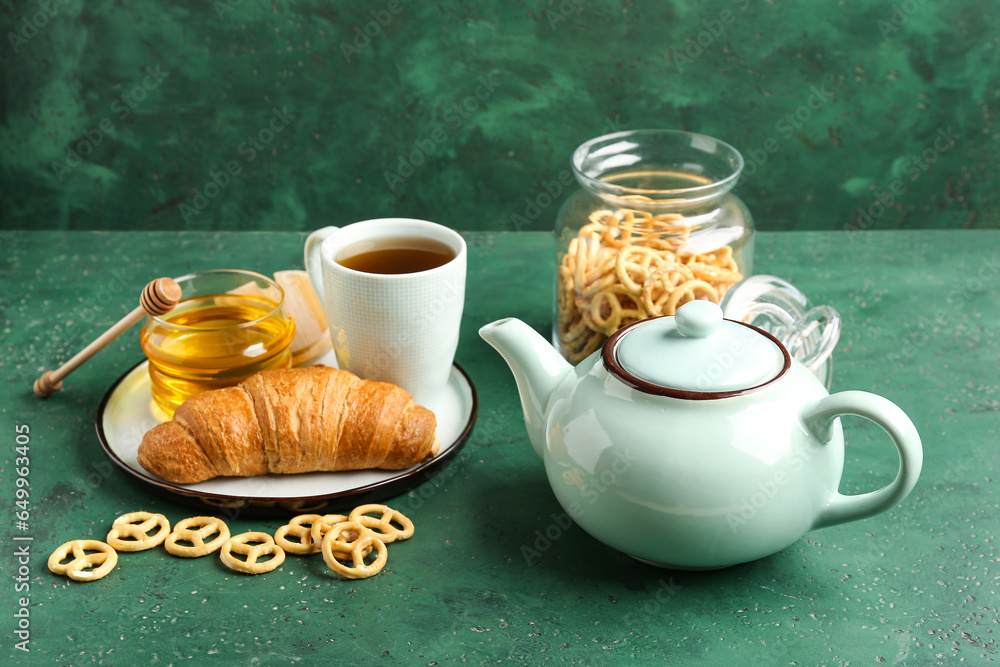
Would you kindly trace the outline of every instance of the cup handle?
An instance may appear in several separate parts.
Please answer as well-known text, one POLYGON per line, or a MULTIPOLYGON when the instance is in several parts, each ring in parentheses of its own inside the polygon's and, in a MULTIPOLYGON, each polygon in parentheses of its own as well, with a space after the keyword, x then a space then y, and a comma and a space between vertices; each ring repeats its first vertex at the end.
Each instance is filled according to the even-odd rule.
POLYGON ((872 492, 846 496, 837 492, 822 509, 811 528, 816 529, 865 518, 890 509, 903 500, 913 489, 921 472, 923 455, 920 438, 913 423, 899 407, 883 397, 863 391, 844 391, 825 397, 805 408, 801 414, 802 423, 811 434, 823 443, 829 442, 833 436, 835 420, 842 415, 855 415, 870 420, 884 429, 893 441, 899 453, 899 469, 895 480, 887 486, 872 492))
POLYGON ((337 231, 340 227, 327 226, 311 233, 306 239, 304 249, 304 264, 314 290, 321 303, 324 303, 321 252, 321 248, 323 241, 337 231))

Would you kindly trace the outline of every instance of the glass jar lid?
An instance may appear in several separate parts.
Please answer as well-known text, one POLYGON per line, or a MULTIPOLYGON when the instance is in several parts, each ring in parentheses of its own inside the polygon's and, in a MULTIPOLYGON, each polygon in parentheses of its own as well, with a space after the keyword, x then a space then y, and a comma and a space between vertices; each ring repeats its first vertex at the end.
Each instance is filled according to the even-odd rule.
POLYGON ((746 278, 728 290, 720 304, 725 318, 750 324, 771 334, 783 344, 791 356, 812 372, 828 390, 831 386, 832 372, 832 353, 838 342, 842 326, 840 314, 830 305, 813 306, 808 297, 790 283, 776 276, 760 274, 746 278))
POLYGON ((787 350, 773 336, 750 325, 725 319, 719 306, 709 301, 695 300, 680 306, 675 315, 641 321, 620 330, 609 340, 604 351, 604 363, 610 372, 628 385, 645 392, 691 399, 712 399, 738 395, 760 387, 778 378, 787 371, 791 363, 787 350))

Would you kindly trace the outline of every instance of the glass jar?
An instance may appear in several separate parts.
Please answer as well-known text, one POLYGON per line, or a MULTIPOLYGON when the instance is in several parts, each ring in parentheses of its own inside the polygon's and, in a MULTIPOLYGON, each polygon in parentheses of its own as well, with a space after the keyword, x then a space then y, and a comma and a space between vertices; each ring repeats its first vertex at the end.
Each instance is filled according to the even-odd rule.
POLYGON ((750 213, 743 202, 731 192, 745 163, 734 147, 708 136, 680 131, 635 130, 594 138, 578 147, 572 157, 573 172, 583 188, 569 198, 559 212, 555 225, 556 259, 553 341, 567 360, 576 363, 599 349, 615 330, 643 318, 673 314, 680 305, 696 298, 719 303, 729 288, 753 272, 753 224, 750 213))

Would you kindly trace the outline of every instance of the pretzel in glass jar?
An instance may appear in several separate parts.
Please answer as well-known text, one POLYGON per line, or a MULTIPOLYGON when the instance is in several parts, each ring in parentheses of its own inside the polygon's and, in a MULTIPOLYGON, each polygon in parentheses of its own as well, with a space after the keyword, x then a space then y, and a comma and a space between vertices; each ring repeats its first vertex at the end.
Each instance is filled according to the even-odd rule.
POLYGON ((581 361, 602 346, 609 336, 622 327, 645 318, 674 314, 681 305, 693 299, 704 299, 719 303, 729 288, 743 278, 734 258, 732 246, 724 245, 708 252, 690 252, 691 228, 679 214, 654 214, 644 211, 622 208, 596 211, 571 240, 557 270, 556 317, 561 353, 572 362, 581 361))

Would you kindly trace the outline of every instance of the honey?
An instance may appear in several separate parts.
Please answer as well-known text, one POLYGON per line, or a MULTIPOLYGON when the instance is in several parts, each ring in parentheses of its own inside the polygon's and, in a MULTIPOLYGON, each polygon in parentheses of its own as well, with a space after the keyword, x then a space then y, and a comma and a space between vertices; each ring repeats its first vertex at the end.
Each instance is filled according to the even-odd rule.
POLYGON ((148 358, 153 397, 157 405, 169 416, 189 397, 202 391, 234 385, 259 371, 291 366, 291 344, 295 331, 294 322, 284 314, 280 303, 255 294, 225 293, 184 298, 166 317, 149 319, 141 335, 141 347, 148 358))

